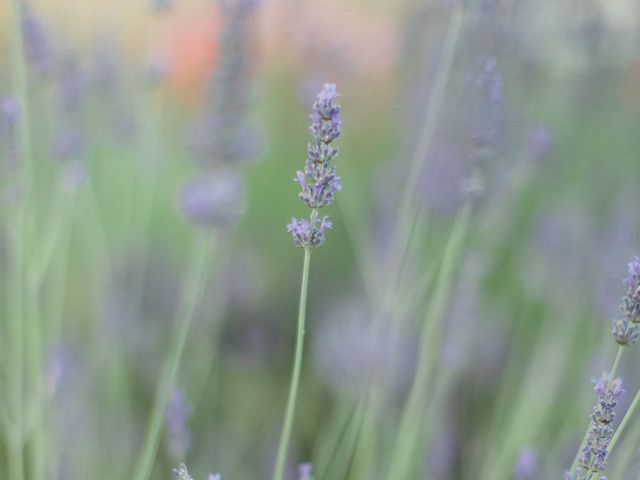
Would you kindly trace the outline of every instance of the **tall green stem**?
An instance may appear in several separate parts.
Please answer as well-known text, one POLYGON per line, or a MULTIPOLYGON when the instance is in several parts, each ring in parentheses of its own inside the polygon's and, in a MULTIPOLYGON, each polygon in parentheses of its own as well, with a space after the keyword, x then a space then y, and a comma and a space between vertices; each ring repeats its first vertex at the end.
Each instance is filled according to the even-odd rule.
POLYGON ((277 459, 273 477, 274 480, 282 480, 284 471, 292 425, 294 416, 302 362, 305 328, 306 305, 310 259, 311 254, 310 250, 305 250, 301 284, 297 329, 295 352, 293 370, 291 378, 290 388, 278 450, 277 459))
POLYGON ((142 449, 132 477, 133 480, 148 480, 159 443, 162 430, 164 413, 169 402, 171 393, 177 374, 178 369, 190 330, 194 313, 203 289, 205 275, 211 262, 213 246, 210 236, 203 232, 198 232, 197 244, 193 250, 189 271, 183 288, 180 306, 177 312, 174 330, 164 368, 157 389, 148 427, 142 449))
POLYGON ((413 460, 416 458, 416 449, 419 443, 419 438, 423 423, 420 419, 424 417, 423 411, 430 378, 442 335, 441 322, 449 299, 455 273, 462 257, 471 215, 471 206, 468 202, 462 208, 455 220, 443 257, 442 263, 433 294, 423 322, 420 342, 418 364, 407 403, 403 412, 393 454, 392 454, 389 472, 389 478, 408 479, 413 460))

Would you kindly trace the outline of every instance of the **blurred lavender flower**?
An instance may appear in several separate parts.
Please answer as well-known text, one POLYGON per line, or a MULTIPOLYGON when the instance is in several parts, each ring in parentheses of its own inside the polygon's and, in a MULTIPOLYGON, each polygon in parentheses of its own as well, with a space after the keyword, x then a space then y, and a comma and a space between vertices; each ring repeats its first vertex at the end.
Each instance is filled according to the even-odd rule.
POLYGON ((35 13, 29 4, 25 4, 22 20, 22 29, 25 54, 28 65, 34 74, 39 77, 43 77, 52 70, 53 64, 53 56, 50 38, 42 18, 35 13))
MULTIPOLYGON (((622 388, 622 381, 618 379, 609 380, 608 375, 604 374, 601 378, 594 381, 594 390, 598 396, 598 401, 593 410, 591 416, 591 421, 587 436, 586 444, 581 453, 579 460, 580 466, 587 472, 597 473, 606 469, 607 465, 608 446, 613 435, 614 431, 611 425, 615 417, 615 407, 619 398, 624 392, 622 388)), ((590 474, 587 478, 592 478, 590 474)))
POLYGON ((312 122, 310 129, 313 137, 308 146, 308 157, 305 162, 304 171, 297 171, 295 180, 301 187, 299 198, 313 210, 309 220, 292 218, 291 223, 287 225, 287 230, 292 234, 295 245, 306 249, 312 249, 322 244, 325 239, 325 232, 333 226, 326 216, 320 218, 317 209, 330 205, 333 201, 335 193, 341 190, 340 178, 336 174, 336 167, 330 163, 339 151, 332 143, 339 136, 342 123, 340 116, 340 106, 336 101, 338 93, 334 84, 325 84, 314 103, 310 118, 312 122))
POLYGON ((555 143, 555 137, 553 131, 544 125, 540 124, 530 130, 528 136, 528 152, 530 161, 537 163, 539 160, 546 156, 553 147, 555 143))
POLYGON ((7 179, 14 178, 19 166, 17 129, 19 118, 19 105, 15 98, 11 97, 5 97, 0 102, 0 157, 2 160, 3 178, 7 179))
POLYGON ((85 97, 85 89, 86 85, 85 78, 81 72, 76 57, 69 53, 60 61, 60 67, 57 71, 57 93, 58 121, 61 126, 55 136, 52 150, 55 157, 63 161, 78 159, 84 153, 85 139, 82 130, 82 103, 85 97))
POLYGON ((198 177, 190 181, 182 188, 179 199, 179 207, 184 216, 197 224, 208 226, 227 227, 234 223, 244 211, 244 201, 245 189, 242 179, 238 173, 231 169, 227 169, 211 174, 198 177))
POLYGON ((173 392, 165 414, 165 420, 167 431, 167 449, 171 458, 184 458, 191 445, 191 433, 188 426, 189 421, 192 411, 182 390, 175 388, 173 392))
POLYGON ((178 480, 193 480, 193 479, 189 474, 188 470, 185 464, 180 464, 178 468, 174 469, 173 470, 173 477, 178 480))
POLYGON ((536 450, 529 446, 526 446, 521 449, 516 462, 513 473, 513 480, 532 480, 536 478, 538 469, 538 460, 536 450))
POLYGON ((298 466, 298 480, 313 480, 312 475, 312 464, 310 463, 303 463, 298 466))
POLYGON ((323 382, 333 391, 356 399, 360 397, 375 376, 381 390, 393 396, 405 390, 410 384, 414 367, 416 345, 406 323, 399 331, 389 332, 387 328, 380 332, 373 328, 371 322, 372 314, 366 301, 355 296, 334 303, 326 308, 314 326, 312 352, 315 368, 323 382))
POLYGON ((190 146, 194 156, 201 165, 211 167, 220 163, 233 164, 254 159, 259 155, 264 143, 258 131, 249 123, 247 116, 251 93, 255 12, 259 2, 255 0, 221 0, 219 4, 223 23, 219 41, 220 57, 207 94, 208 98, 203 113, 194 126, 190 146))
POLYGON ((640 335, 640 257, 636 256, 628 267, 628 273, 625 282, 627 286, 627 293, 622 299, 620 307, 624 317, 617 319, 613 322, 613 336, 620 345, 630 345, 636 343, 640 335))
MULTIPOLYGON (((193 478, 191 477, 185 464, 180 464, 178 468, 173 469, 173 477, 177 480, 193 480, 193 478)), ((209 474, 208 480, 221 480, 221 476, 218 474, 209 474)))

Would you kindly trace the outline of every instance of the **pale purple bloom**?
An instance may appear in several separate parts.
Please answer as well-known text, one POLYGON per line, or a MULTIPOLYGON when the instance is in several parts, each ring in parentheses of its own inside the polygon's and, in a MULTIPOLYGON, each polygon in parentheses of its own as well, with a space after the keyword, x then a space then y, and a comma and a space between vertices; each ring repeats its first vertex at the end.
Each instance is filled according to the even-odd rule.
POLYGON ((538 460, 536 451, 532 447, 528 446, 521 449, 516 462, 513 473, 513 480, 533 480, 536 476, 538 468, 538 460))
POLYGON ((36 76, 41 76, 45 75, 52 69, 53 61, 53 57, 49 35, 41 17, 32 11, 31 6, 25 5, 22 21, 22 27, 23 41, 26 59, 29 66, 36 76))
POLYGON ((306 249, 310 249, 322 245, 325 240, 325 231, 332 228, 332 224, 327 216, 320 218, 317 211, 313 211, 309 220, 303 219, 299 220, 293 217, 287 227, 287 231, 292 234, 295 245, 306 249))
POLYGON ((528 136, 528 151, 531 161, 536 162, 546 156, 553 147, 555 143, 555 137, 553 131, 544 125, 540 124, 530 130, 528 136))
POLYGON ((608 375, 603 374, 601 378, 594 381, 594 390, 598 398, 598 401, 593 410, 591 416, 591 421, 588 432, 586 444, 581 453, 579 459, 580 466, 587 471, 598 472, 605 470, 607 466, 608 447, 614 432, 613 428, 611 425, 615 417, 615 407, 619 398, 624 392, 622 388, 622 381, 619 379, 609 379, 608 375))
POLYGON ((167 431, 167 449, 173 458, 184 458, 191 446, 191 433, 188 426, 192 411, 190 406, 183 391, 177 388, 172 393, 169 404, 166 409, 165 420, 167 431))
POLYGON ((310 463, 303 463, 298 466, 298 480, 312 480, 312 464, 310 463))
POLYGON ((5 97, 0 103, 0 157, 4 159, 3 169, 6 173, 11 174, 15 172, 18 166, 18 144, 17 131, 19 116, 19 105, 15 98, 11 97, 5 97))
POLYGON ((221 475, 219 474, 211 474, 208 476, 208 480, 221 480, 221 475))
POLYGON ((245 190, 243 180, 237 172, 230 170, 221 170, 214 173, 196 178, 187 183, 180 192, 179 205, 181 212, 194 223, 208 226, 223 227, 229 226, 235 222, 244 210, 244 200, 245 190))
POLYGON ((636 343, 640 335, 640 258, 635 256, 633 260, 628 267, 628 273, 625 282, 627 286, 627 293, 622 299, 620 306, 623 317, 616 319, 613 323, 613 335, 617 342, 622 345, 628 345, 636 343))
POLYGON ((332 226, 327 216, 320 218, 317 209, 330 205, 333 201, 335 193, 342 190, 340 179, 336 174, 336 167, 330 163, 338 152, 337 148, 331 144, 339 135, 342 122, 340 118, 340 105, 336 102, 337 94, 335 84, 325 84, 314 103, 310 118, 312 122, 310 129, 313 139, 308 145, 308 157, 305 163, 304 171, 298 171, 294 179, 301 187, 300 199, 313 210, 309 221, 293 219, 286 229, 292 234, 295 245, 307 249, 311 249, 322 244, 325 238, 323 233, 332 226))
POLYGON ((173 477, 177 480, 193 480, 193 479, 189 474, 188 470, 185 464, 183 463, 184 464, 180 464, 178 468, 173 469, 173 477))

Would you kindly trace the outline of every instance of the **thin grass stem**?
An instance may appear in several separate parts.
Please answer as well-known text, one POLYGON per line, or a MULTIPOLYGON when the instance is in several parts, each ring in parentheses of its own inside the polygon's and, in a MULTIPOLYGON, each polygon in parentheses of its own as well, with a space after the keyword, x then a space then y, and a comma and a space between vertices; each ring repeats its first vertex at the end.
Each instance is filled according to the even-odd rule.
POLYGON ((273 480, 282 480, 283 478, 295 410, 302 363, 305 329, 306 307, 308 284, 309 270, 311 251, 305 248, 300 294, 296 341, 293 369, 291 377, 290 387, 278 449, 276 464, 275 464, 273 480))
POLYGON ((418 364, 407 403, 403 412, 393 454, 391 458, 389 473, 389 478, 408 478, 412 460, 417 457, 415 451, 423 424, 418 418, 421 418, 430 377, 432 372, 442 333, 441 328, 441 321, 452 290, 454 276, 461 259, 465 244, 471 215, 471 203, 466 203, 459 212, 452 228, 445 250, 442 262, 431 301, 425 314, 420 341, 418 364))
POLYGON ((210 266, 214 246, 211 241, 211 237, 205 232, 198 232, 195 246, 192 252, 191 262, 183 289, 180 304, 177 313, 174 330, 163 370, 158 385, 142 449, 132 477, 133 480, 148 480, 161 436, 165 411, 170 399, 171 392, 175 381, 182 356, 191 327, 193 316, 204 285, 205 275, 210 266))

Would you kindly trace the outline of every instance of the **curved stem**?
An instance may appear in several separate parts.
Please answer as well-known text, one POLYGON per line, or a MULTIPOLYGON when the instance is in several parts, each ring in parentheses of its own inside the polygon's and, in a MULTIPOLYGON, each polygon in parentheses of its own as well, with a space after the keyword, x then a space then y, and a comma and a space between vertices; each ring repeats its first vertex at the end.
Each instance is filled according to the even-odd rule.
POLYGON ((305 250, 300 293, 300 297, 294 363, 291 379, 290 388, 278 450, 277 459, 273 477, 274 480, 282 480, 284 471, 292 425, 295 411, 296 402, 301 370, 305 329, 306 305, 311 250, 305 250))
POLYGON ((176 317, 174 330, 166 361, 157 389, 148 427, 142 449, 132 477, 135 480, 148 480, 161 436, 164 414, 167 407, 185 346, 191 327, 193 316, 204 285, 204 279, 211 260, 213 247, 207 234, 203 232, 198 232, 197 244, 193 250, 189 272, 183 287, 181 301, 176 317))

